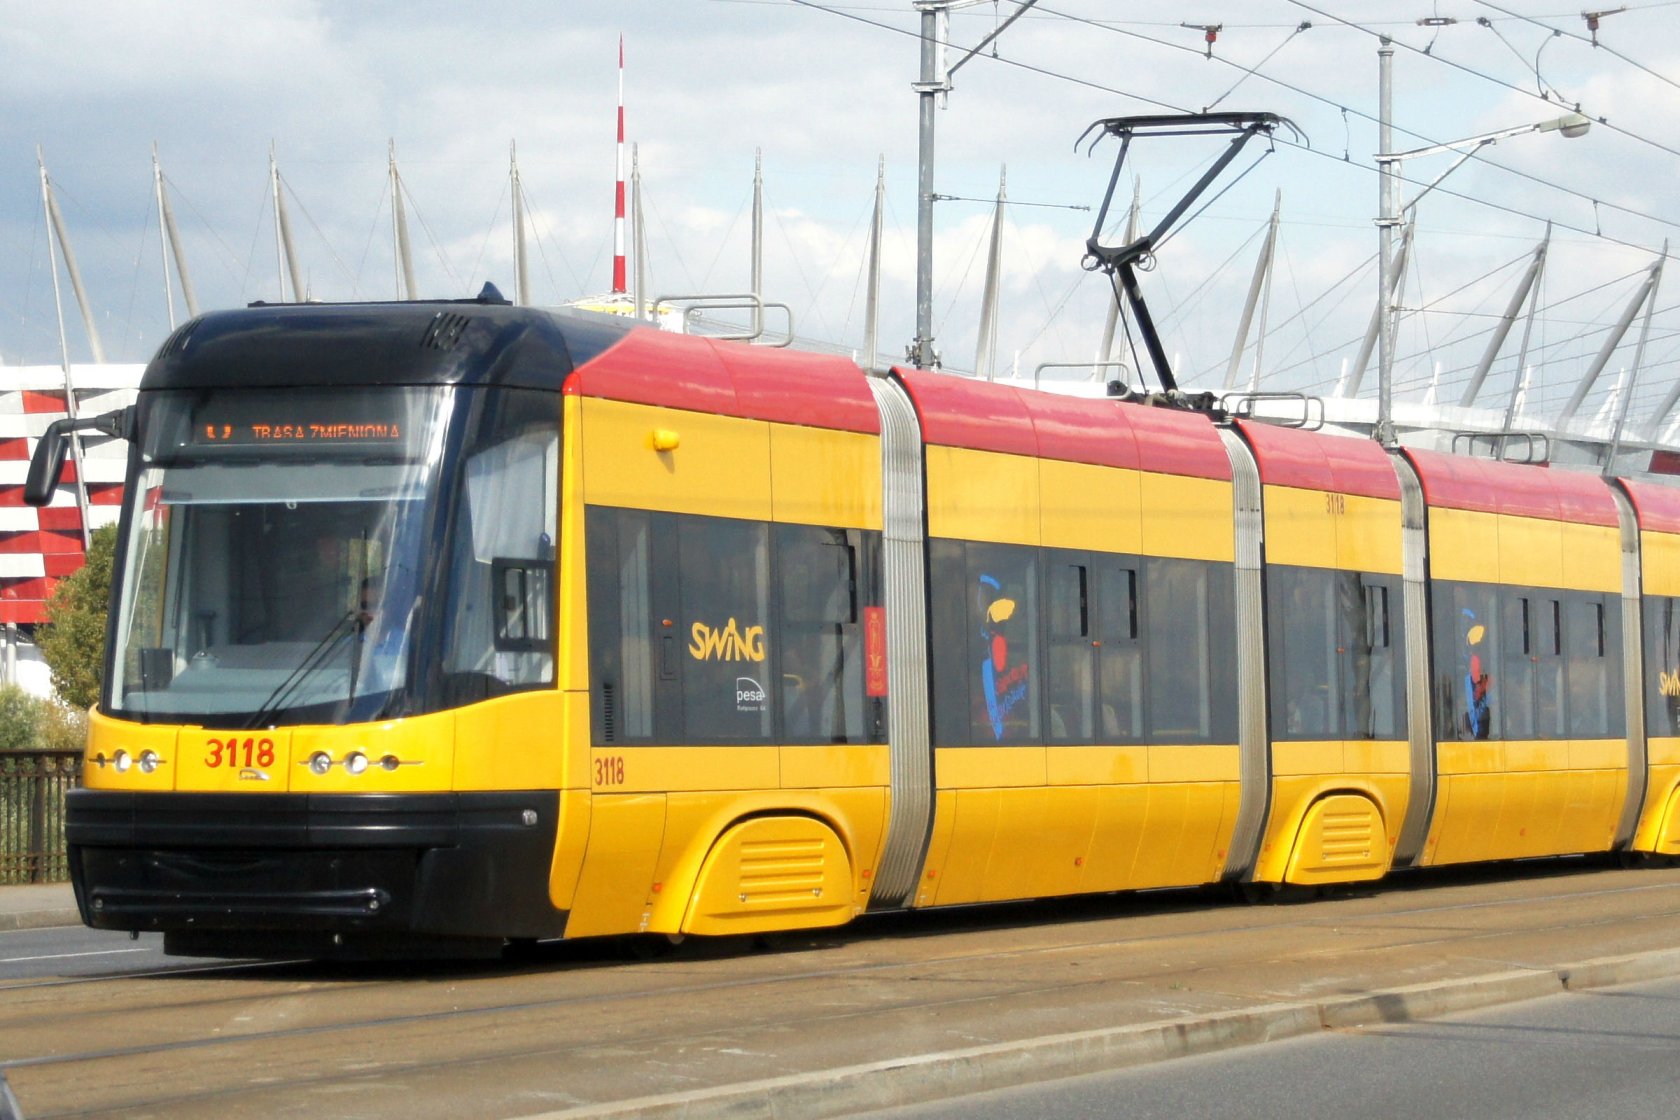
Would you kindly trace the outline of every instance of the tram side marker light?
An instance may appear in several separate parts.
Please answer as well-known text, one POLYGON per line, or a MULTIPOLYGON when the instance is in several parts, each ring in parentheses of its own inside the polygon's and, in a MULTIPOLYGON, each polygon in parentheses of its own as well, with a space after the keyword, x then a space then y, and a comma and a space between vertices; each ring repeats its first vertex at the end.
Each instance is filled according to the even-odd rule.
POLYGON ((138 765, 142 773, 150 774, 156 771, 160 761, 158 754, 154 750, 146 749, 139 754, 138 765))
POLYGON ((308 758, 308 765, 312 773, 318 776, 324 776, 331 770, 332 762, 330 755, 323 751, 316 751, 308 758))
POLYGON ((368 766, 368 759, 366 755, 358 750, 348 755, 344 760, 344 767, 349 774, 356 776, 365 772, 368 766))
POLYGON ((116 751, 113 761, 114 767, 119 774, 127 772, 133 764, 133 760, 126 750, 120 749, 116 751))

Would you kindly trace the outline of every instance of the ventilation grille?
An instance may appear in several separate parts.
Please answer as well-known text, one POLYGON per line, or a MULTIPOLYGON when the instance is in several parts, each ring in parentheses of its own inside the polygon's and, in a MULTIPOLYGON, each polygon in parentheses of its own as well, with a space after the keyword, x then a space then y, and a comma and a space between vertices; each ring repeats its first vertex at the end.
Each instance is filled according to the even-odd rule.
POLYGON ((458 343, 470 321, 467 316, 451 312, 439 312, 429 325, 421 341, 421 347, 444 351, 451 350, 458 343))
POLYGON ((616 703, 616 690, 614 684, 606 682, 601 685, 602 693, 603 725, 603 742, 612 743, 616 741, 616 724, 617 720, 616 703))
POLYGON ((185 349, 200 320, 195 318, 179 328, 166 339, 155 356, 154 361, 174 356, 185 349))

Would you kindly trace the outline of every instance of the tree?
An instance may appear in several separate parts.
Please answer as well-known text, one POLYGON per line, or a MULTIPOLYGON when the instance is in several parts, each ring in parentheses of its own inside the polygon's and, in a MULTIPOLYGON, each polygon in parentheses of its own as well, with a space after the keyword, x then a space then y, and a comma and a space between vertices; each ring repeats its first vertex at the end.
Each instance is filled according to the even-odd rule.
POLYGON ((58 582, 45 608, 47 623, 37 634, 37 645, 50 670, 53 686, 64 702, 77 709, 85 710, 98 700, 102 680, 104 648, 114 552, 117 535, 115 525, 105 525, 93 533, 84 566, 58 582))
POLYGON ((42 702, 15 685, 0 685, 0 751, 32 749, 36 747, 42 711, 42 702))

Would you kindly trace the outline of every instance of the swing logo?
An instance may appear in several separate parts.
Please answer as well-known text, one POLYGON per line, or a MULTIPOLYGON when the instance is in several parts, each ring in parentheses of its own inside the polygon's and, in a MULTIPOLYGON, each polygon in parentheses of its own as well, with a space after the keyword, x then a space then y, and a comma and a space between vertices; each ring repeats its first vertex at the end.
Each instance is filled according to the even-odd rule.
POLYGON ((702 622, 695 622, 691 628, 691 643, 687 650, 694 659, 704 661, 763 662, 766 656, 764 626, 741 627, 735 618, 730 617, 724 627, 714 627, 702 622))

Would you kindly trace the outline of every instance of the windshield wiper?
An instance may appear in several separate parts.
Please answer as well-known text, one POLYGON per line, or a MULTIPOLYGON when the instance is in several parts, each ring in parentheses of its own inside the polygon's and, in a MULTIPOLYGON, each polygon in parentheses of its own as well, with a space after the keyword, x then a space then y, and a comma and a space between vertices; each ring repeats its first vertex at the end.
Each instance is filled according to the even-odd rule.
POLYGON ((327 662, 336 641, 347 626, 358 621, 360 612, 354 609, 344 613, 292 671, 270 694, 244 726, 247 730, 261 728, 271 716, 295 696, 307 680, 327 662))

